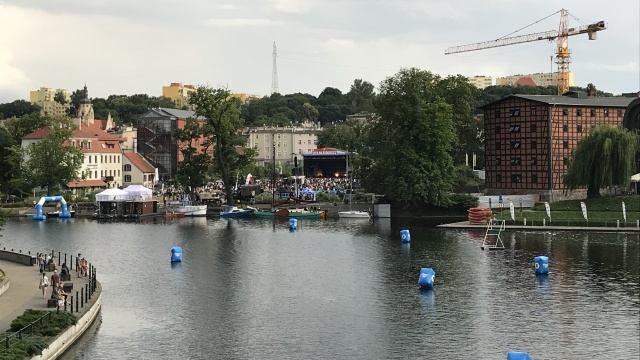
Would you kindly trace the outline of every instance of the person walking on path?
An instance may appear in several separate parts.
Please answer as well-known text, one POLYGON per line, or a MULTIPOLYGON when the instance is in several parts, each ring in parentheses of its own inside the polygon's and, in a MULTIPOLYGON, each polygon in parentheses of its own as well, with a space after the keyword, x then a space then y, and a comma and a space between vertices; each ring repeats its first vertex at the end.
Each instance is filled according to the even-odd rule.
POLYGON ((58 270, 54 270, 54 272, 51 277, 51 284, 54 289, 58 289, 60 286, 60 276, 57 271, 58 270))
POLYGON ((82 272, 81 265, 81 255, 79 252, 78 255, 76 258, 76 269, 78 278, 82 277, 81 276, 81 270, 82 272))
POLYGON ((50 284, 48 277, 47 278, 46 273, 42 273, 42 278, 40 281, 39 287, 42 291, 42 295, 44 299, 46 296, 46 290, 47 288, 50 284))

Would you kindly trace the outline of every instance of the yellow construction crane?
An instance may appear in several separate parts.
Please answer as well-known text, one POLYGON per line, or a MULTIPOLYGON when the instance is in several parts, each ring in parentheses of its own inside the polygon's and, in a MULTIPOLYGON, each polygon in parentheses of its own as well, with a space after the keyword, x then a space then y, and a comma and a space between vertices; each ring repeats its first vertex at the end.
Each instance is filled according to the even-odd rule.
MULTIPOLYGON (((574 35, 587 33, 590 40, 596 40, 597 36, 597 31, 605 30, 607 27, 605 22, 601 21, 581 27, 571 28, 567 28, 567 17, 569 14, 567 10, 563 9, 559 11, 561 15, 559 29, 543 32, 525 35, 508 37, 510 34, 504 37, 490 41, 472 44, 451 47, 445 50, 445 55, 491 48, 542 40, 556 41, 557 47, 556 54, 558 94, 561 95, 569 90, 569 70, 570 56, 571 52, 568 47, 568 37, 574 35)), ((557 12, 535 22, 534 24, 558 13, 557 12)))

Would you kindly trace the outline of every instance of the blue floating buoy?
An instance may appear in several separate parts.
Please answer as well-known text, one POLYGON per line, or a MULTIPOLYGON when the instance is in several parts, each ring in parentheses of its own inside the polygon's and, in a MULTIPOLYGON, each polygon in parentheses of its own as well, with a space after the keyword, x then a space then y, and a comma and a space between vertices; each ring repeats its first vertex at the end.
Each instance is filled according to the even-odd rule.
POLYGON ((507 360, 533 360, 529 354, 525 352, 508 352, 507 356, 507 360))
POLYGON ((298 226, 297 227, 297 222, 298 220, 294 218, 290 218, 292 219, 289 219, 289 229, 292 230, 296 230, 298 226))
POLYGON ((421 287, 429 288, 433 288, 435 279, 435 271, 431 268, 421 268, 418 283, 421 287))
POLYGON ((182 260, 182 248, 179 246, 175 246, 171 248, 171 262, 181 262, 182 260))
POLYGON ((401 241, 405 243, 411 242, 410 241, 410 234, 409 230, 401 230, 400 233, 401 237, 401 241))
POLYGON ((548 274, 549 270, 548 263, 548 257, 546 256, 538 256, 534 258, 534 263, 535 273, 538 274, 548 274))

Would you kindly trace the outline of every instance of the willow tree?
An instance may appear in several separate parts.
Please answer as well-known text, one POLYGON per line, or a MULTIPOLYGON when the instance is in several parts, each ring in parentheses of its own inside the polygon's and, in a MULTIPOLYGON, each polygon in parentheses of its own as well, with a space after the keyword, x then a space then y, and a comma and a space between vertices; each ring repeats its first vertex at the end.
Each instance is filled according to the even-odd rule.
POLYGON ((198 86, 195 92, 190 94, 189 103, 195 107, 196 116, 204 118, 204 122, 211 128, 211 142, 214 146, 213 159, 213 166, 220 176, 225 188, 227 203, 232 206, 235 202, 233 189, 235 182, 233 175, 251 162, 255 154, 252 148, 244 148, 248 139, 240 134, 240 129, 245 125, 240 115, 240 101, 231 95, 229 90, 222 88, 214 88, 207 86, 198 86))
POLYGON ((439 206, 447 203, 447 196, 453 185, 453 165, 452 150, 457 137, 453 120, 452 108, 440 94, 438 87, 440 78, 430 72, 412 68, 402 70, 394 76, 386 79, 381 83, 379 93, 374 103, 376 108, 377 118, 372 121, 369 128, 366 148, 363 152, 368 159, 362 159, 362 174, 364 187, 370 191, 387 195, 391 201, 398 205, 408 205, 417 206, 428 204, 439 206))
POLYGON ((625 187, 629 185, 630 179, 633 174, 636 153, 640 147, 638 134, 622 128, 604 124, 591 129, 588 135, 584 137, 572 154, 568 169, 563 179, 565 187, 571 190, 587 186, 587 198, 594 198, 599 197, 601 188, 611 186, 620 186, 625 187))

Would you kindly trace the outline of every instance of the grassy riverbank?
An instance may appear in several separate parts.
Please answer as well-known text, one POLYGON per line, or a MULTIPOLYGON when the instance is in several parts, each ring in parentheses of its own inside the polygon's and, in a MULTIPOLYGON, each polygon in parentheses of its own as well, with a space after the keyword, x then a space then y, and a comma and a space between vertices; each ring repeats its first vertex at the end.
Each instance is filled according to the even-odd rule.
POLYGON ((544 220, 547 225, 568 226, 595 226, 616 227, 619 220, 621 227, 636 227, 636 223, 640 218, 640 195, 634 195, 632 196, 606 197, 594 199, 558 201, 550 204, 551 212, 551 220, 547 215, 544 205, 540 205, 530 209, 525 209, 521 212, 517 205, 515 209, 515 223, 511 218, 510 211, 507 203, 504 210, 495 214, 495 218, 505 220, 510 225, 523 225, 525 220, 527 225, 542 225, 544 220), (582 212, 580 202, 585 202, 587 208, 588 222, 584 219, 582 212), (622 206, 623 200, 626 207, 626 225, 623 217, 622 206))

